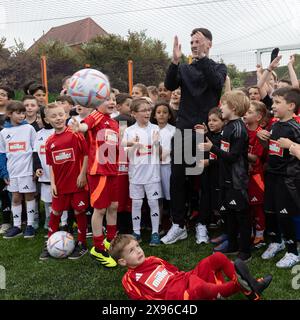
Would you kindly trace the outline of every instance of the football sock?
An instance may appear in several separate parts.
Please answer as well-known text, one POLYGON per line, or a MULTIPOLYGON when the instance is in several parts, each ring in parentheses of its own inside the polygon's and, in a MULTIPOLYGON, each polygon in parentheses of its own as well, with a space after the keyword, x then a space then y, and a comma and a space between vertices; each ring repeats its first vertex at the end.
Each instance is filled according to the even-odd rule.
POLYGON ((34 200, 28 201, 26 201, 27 217, 27 225, 29 226, 33 226, 35 220, 36 210, 35 212, 36 203, 35 198, 34 200))
POLYGON ((48 219, 50 218, 50 213, 52 210, 51 203, 46 202, 44 203, 45 211, 45 218, 48 219))
POLYGON ((158 200, 157 200, 151 199, 153 200, 148 200, 148 204, 150 208, 150 212, 152 228, 152 233, 158 233, 159 227, 159 220, 160 216, 159 205, 158 200))
POLYGON ((93 242, 95 249, 102 251, 105 251, 105 248, 103 243, 104 239, 104 235, 100 235, 102 236, 93 236, 93 242))
POLYGON ((134 199, 132 201, 132 216, 133 230, 136 234, 140 234, 141 224, 141 210, 143 202, 142 198, 138 200, 134 199))
POLYGON ((75 214, 75 218, 77 223, 78 229, 78 241, 84 244, 86 244, 86 238, 87 220, 86 213, 84 212, 82 212, 78 214, 75 214))
POLYGON ((21 228, 21 221, 22 209, 22 205, 17 205, 19 206, 12 205, 12 209, 13 219, 13 223, 15 227, 21 228))
POLYGON ((53 212, 50 213, 50 218, 48 232, 48 238, 59 229, 59 224, 61 216, 62 215, 57 215, 53 214, 53 212))
POLYGON ((108 241, 111 242, 115 236, 117 231, 117 226, 115 225, 106 225, 107 234, 106 235, 108 241))

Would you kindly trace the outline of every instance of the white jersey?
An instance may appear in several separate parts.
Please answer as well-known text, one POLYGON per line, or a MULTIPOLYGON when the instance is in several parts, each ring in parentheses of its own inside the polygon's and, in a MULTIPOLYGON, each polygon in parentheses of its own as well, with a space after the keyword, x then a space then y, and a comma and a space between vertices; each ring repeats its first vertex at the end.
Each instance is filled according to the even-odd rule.
POLYGON ((146 127, 141 127, 136 123, 125 130, 122 142, 123 145, 127 145, 127 141, 128 142, 134 141, 138 136, 139 142, 143 146, 135 151, 131 156, 129 153, 129 169, 128 173, 129 177, 129 182, 133 184, 147 184, 151 183, 160 182, 160 175, 159 152, 159 147, 153 147, 153 134, 159 132, 159 126, 149 123, 146 127))
POLYGON ((0 153, 6 153, 7 161, 7 168, 10 178, 24 177, 33 175, 33 156, 32 156, 35 138, 36 138, 36 132, 34 128, 29 124, 21 125, 5 128, 0 132, 0 153))
POLYGON ((39 182, 50 182, 50 176, 49 165, 46 164, 46 155, 45 148, 46 142, 49 137, 50 136, 55 133, 55 129, 46 129, 44 128, 37 132, 37 133, 34 145, 34 152, 37 152, 42 165, 43 172, 43 176, 39 177, 39 182))
POLYGON ((167 124, 164 128, 160 129, 159 133, 160 135, 162 151, 162 159, 161 163, 164 164, 169 164, 171 161, 170 152, 171 154, 171 140, 175 133, 176 129, 175 127, 169 124, 167 124))

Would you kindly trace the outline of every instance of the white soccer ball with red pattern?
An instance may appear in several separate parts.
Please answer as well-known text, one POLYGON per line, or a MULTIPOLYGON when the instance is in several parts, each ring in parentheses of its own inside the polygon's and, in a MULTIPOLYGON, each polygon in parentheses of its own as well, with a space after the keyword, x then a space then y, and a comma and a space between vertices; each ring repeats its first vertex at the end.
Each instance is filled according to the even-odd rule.
POLYGON ((68 96, 69 94, 75 103, 85 107, 96 108, 109 98, 110 94, 110 84, 108 79, 106 75, 99 71, 94 69, 87 68, 78 71, 71 77, 68 88, 68 96))
POLYGON ((75 242, 73 236, 69 233, 65 231, 58 231, 51 235, 47 242, 47 249, 50 255, 55 258, 64 258, 70 255, 73 251, 75 247, 75 242))

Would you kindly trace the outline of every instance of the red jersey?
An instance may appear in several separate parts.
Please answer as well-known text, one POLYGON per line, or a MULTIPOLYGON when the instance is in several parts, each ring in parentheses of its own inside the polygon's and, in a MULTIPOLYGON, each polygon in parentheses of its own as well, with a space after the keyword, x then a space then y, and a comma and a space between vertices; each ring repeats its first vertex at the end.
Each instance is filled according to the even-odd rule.
POLYGON ((58 194, 65 194, 79 192, 83 192, 82 188, 77 188, 77 179, 81 170, 84 156, 88 156, 87 144, 83 135, 79 133, 73 133, 71 129, 67 127, 62 133, 58 134, 55 133, 47 139, 45 148, 46 152, 46 163, 52 166, 55 182, 58 194))
POLYGON ((88 125, 87 139, 89 151, 88 168, 88 173, 91 175, 99 175, 110 176, 118 174, 118 167, 119 127, 118 122, 110 118, 110 115, 94 110, 89 116, 82 121, 84 123, 88 125))
POLYGON ((249 130, 247 127, 247 130, 249 138, 249 142, 248 153, 252 154, 257 156, 257 159, 255 163, 251 163, 251 165, 250 174, 253 175, 259 173, 263 174, 263 166, 262 159, 264 152, 264 148, 260 142, 257 136, 257 132, 258 132, 263 129, 259 127, 255 130, 249 130))
MULTIPOLYGON (((124 288, 129 298, 136 300, 167 300, 171 291, 173 296, 172 298, 175 299, 174 293, 175 291, 178 299, 183 299, 186 286, 182 285, 182 281, 178 282, 178 280, 185 279, 186 273, 178 270, 178 268, 164 260, 154 256, 152 256, 145 259, 144 263, 133 269, 129 269, 123 277, 122 282, 124 288)), ((187 279, 186 284, 189 283, 187 279)))

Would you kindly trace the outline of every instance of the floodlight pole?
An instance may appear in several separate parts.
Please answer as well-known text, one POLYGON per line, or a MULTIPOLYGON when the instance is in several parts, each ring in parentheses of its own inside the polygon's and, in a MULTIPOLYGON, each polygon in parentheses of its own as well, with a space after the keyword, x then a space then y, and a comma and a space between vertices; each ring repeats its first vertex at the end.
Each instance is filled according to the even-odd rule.
POLYGON ((47 67, 46 56, 44 55, 42 56, 41 57, 41 73, 42 85, 45 87, 46 91, 46 97, 45 95, 46 104, 48 104, 48 88, 47 71, 47 67))
POLYGON ((132 94, 133 82, 133 62, 132 60, 128 60, 128 82, 129 92, 130 96, 132 94))

